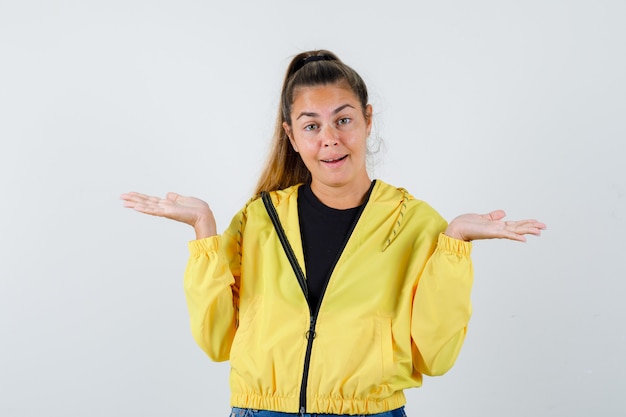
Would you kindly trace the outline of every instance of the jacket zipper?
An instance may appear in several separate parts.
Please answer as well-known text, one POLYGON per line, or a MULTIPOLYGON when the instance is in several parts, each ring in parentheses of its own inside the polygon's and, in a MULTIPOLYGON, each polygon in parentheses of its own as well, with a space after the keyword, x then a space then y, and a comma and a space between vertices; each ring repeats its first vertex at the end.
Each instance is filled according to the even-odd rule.
POLYGON ((302 382, 301 380, 300 401, 300 413, 302 414, 306 413, 306 394, 308 378, 313 341, 315 337, 315 329, 317 314, 313 314, 311 311, 309 329, 306 333, 307 345, 304 364, 302 382))
POLYGON ((307 398, 306 394, 313 341, 316 336, 315 328, 318 315, 331 275, 345 248, 367 204, 376 181, 374 180, 371 184, 365 199, 351 226, 341 249, 339 250, 335 259, 331 266, 329 273, 325 280, 315 311, 310 304, 308 296, 308 287, 306 282, 302 283, 299 276, 298 280, 302 289, 307 303, 309 307, 310 317, 309 329, 305 334, 307 341, 307 345, 303 370, 303 375, 301 383, 300 398, 300 415, 304 415, 306 412, 307 398))

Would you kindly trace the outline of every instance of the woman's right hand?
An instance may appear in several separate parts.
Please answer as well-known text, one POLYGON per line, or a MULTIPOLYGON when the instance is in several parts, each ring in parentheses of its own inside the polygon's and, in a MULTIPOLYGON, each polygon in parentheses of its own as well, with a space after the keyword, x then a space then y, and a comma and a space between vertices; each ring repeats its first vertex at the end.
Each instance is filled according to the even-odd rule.
POLYGON ((183 196, 172 192, 168 193, 164 199, 135 192, 129 192, 121 195, 120 199, 124 200, 124 206, 146 214, 162 217, 178 221, 192 226, 196 233, 196 239, 200 239, 216 235, 216 223, 212 212, 207 203, 194 197, 183 196))

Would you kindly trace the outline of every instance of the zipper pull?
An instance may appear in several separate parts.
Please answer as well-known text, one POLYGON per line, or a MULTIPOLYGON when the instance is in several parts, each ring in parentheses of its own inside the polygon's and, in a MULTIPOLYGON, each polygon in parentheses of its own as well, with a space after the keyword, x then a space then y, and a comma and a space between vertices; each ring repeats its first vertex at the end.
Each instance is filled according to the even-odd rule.
POLYGON ((313 316, 311 316, 310 321, 310 325, 309 329, 305 334, 306 340, 313 339, 316 337, 316 333, 314 330, 315 324, 315 320, 313 316))

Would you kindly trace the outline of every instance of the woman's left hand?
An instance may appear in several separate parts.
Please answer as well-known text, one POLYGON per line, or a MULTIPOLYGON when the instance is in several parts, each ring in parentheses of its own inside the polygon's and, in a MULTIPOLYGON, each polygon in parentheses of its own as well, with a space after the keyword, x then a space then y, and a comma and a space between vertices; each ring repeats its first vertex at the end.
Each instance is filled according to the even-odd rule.
POLYGON ((506 214, 503 210, 498 210, 485 214, 465 214, 457 217, 451 221, 444 234, 453 238, 468 241, 484 239, 488 239, 501 238, 524 242, 526 241, 525 235, 529 234, 538 236, 546 228, 545 224, 536 220, 532 219, 516 221, 502 221, 506 214))

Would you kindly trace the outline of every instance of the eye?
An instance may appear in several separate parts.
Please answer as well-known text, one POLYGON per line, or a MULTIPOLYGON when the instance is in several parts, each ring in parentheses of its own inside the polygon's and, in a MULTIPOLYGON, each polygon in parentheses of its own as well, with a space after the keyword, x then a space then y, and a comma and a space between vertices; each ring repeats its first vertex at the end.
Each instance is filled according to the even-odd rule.
POLYGON ((312 131, 317 129, 318 127, 318 125, 314 123, 310 123, 312 124, 305 125, 303 129, 306 131, 312 131))
POLYGON ((351 122, 351 118, 346 117, 338 119, 337 124, 339 125, 343 125, 347 124, 351 122))

